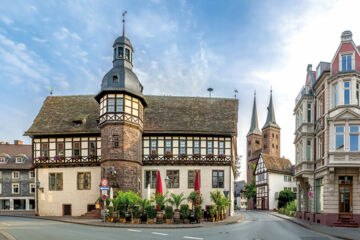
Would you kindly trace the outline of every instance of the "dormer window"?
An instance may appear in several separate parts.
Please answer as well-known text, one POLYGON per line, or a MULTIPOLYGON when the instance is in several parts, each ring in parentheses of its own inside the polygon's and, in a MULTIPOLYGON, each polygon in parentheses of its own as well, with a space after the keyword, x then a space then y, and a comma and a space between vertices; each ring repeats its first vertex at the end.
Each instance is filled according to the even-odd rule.
POLYGON ((352 69, 352 55, 342 55, 341 57, 342 71, 351 71, 352 69))
POLYGON ((125 50, 125 59, 130 61, 130 51, 127 47, 125 50))
POLYGON ((73 120, 75 121, 71 121, 73 122, 73 126, 76 127, 77 127, 81 126, 83 122, 81 121, 83 120, 73 120))
POLYGON ((113 81, 114 83, 118 83, 119 81, 118 77, 117 76, 113 76, 113 81))
POLYGON ((5 163, 5 157, 0 157, 0 163, 5 163))
POLYGON ((20 164, 23 163, 23 158, 21 157, 16 157, 16 164, 20 164))
POLYGON ((123 58, 123 47, 118 47, 118 56, 119 58, 123 58))

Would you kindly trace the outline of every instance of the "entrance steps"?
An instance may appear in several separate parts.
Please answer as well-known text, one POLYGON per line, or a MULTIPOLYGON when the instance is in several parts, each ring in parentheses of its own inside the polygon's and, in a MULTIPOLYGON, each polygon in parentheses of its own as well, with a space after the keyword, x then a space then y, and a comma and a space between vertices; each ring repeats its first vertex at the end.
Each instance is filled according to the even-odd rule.
POLYGON ((358 228, 359 226, 359 224, 354 221, 352 214, 339 214, 339 218, 338 218, 337 222, 334 223, 334 226, 339 227, 351 227, 358 228))
POLYGON ((101 219, 101 209, 95 209, 93 210, 92 210, 82 215, 81 218, 86 219, 101 219))

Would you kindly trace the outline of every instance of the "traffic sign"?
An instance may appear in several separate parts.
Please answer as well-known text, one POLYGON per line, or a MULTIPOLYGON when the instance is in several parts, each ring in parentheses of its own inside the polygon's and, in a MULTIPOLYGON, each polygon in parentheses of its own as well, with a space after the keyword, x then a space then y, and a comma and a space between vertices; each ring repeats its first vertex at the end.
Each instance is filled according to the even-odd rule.
POLYGON ((102 195, 107 195, 107 190, 102 190, 102 195))
POLYGON ((108 186, 108 180, 106 179, 102 179, 101 182, 101 186, 105 186, 103 187, 108 186))
POLYGON ((104 202, 107 198, 107 195, 103 194, 102 196, 102 200, 104 200, 104 202))
POLYGON ((106 191, 110 190, 110 187, 109 186, 100 186, 100 190, 108 190, 106 191))

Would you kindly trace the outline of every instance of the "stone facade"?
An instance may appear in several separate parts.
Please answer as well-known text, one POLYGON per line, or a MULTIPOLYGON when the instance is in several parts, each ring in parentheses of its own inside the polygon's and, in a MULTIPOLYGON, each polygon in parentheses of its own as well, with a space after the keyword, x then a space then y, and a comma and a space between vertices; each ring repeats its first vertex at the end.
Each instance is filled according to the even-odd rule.
POLYGON ((262 144, 263 142, 262 152, 263 152, 270 155, 280 157, 280 129, 272 127, 268 127, 262 130, 262 144))
POLYGON ((360 226, 360 192, 359 188, 360 160, 359 154, 360 104, 360 53, 352 38, 352 34, 349 30, 342 33, 340 44, 331 63, 320 62, 315 71, 308 65, 305 85, 297 97, 294 112, 296 116, 296 132, 295 136, 296 158, 296 175, 298 186, 298 196, 297 217, 316 223, 335 226, 360 226))

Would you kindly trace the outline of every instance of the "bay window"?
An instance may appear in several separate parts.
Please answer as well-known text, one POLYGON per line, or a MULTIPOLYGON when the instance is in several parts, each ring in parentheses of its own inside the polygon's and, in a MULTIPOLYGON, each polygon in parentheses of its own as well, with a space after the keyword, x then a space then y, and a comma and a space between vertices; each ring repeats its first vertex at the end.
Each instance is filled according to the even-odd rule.
POLYGON ((350 104, 350 82, 344 82, 344 104, 346 105, 350 104))
POLYGON ((335 148, 336 150, 343 149, 344 147, 344 126, 336 126, 335 129, 335 148))
POLYGON ((359 126, 350 126, 350 151, 358 151, 359 149, 359 126))

